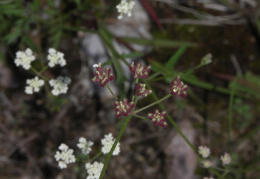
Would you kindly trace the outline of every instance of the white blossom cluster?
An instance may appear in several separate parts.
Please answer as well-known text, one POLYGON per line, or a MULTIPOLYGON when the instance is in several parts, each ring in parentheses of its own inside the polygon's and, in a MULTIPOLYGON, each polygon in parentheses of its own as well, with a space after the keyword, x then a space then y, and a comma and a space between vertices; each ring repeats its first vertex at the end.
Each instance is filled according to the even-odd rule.
POLYGON ((87 163, 85 166, 87 170, 88 175, 86 179, 99 179, 102 169, 104 165, 103 163, 100 163, 96 161, 93 164, 87 163))
POLYGON ((66 65, 66 62, 64 58, 64 54, 55 50, 56 49, 50 48, 48 51, 49 55, 48 53, 47 59, 49 62, 48 64, 51 68, 59 64, 62 67, 66 65))
POLYGON ((36 75, 36 77, 32 79, 28 79, 27 78, 26 83, 28 86, 25 87, 25 93, 28 94, 33 94, 33 92, 39 92, 40 88, 40 87, 44 85, 44 80, 39 79, 36 75))
POLYGON ((66 144, 62 144, 59 146, 59 150, 61 151, 57 151, 54 157, 55 157, 56 161, 59 162, 59 167, 62 169, 67 168, 67 164, 72 163, 74 163, 76 160, 74 155, 73 154, 73 149, 69 149, 69 148, 66 144))
POLYGON ((199 146, 199 151, 198 151, 200 155, 204 158, 207 158, 210 154, 210 149, 208 147, 204 146, 199 146))
POLYGON ((77 144, 78 148, 82 150, 82 153, 86 155, 89 154, 92 149, 91 148, 92 144, 93 146, 93 142, 91 141, 87 141, 86 138, 82 137, 79 138, 79 143, 77 144))
POLYGON ((119 3, 116 7, 119 14, 118 17, 118 19, 122 19, 123 18, 123 14, 127 14, 130 18, 131 14, 131 12, 133 7, 135 3, 133 0, 121 0, 120 5, 119 3))
MULTIPOLYGON (((105 154, 109 153, 112 147, 115 140, 113 137, 111 133, 108 133, 110 134, 103 136, 105 137, 101 140, 102 146, 103 144, 102 148, 102 152, 105 154)), ((112 155, 114 156, 119 154, 120 152, 120 143, 118 143, 114 150, 112 155)))
POLYGON ((16 54, 16 59, 14 60, 16 65, 17 66, 21 66, 25 69, 27 70, 30 69, 31 65, 31 62, 35 60, 35 56, 33 54, 31 49, 27 48, 24 52, 22 51, 18 51, 16 54))
POLYGON ((54 87, 53 88, 51 92, 52 92, 52 94, 56 96, 62 93, 65 93, 63 94, 67 93, 68 87, 69 83, 70 85, 71 79, 67 77, 65 77, 60 76, 56 79, 53 79, 49 81, 50 86, 54 87))

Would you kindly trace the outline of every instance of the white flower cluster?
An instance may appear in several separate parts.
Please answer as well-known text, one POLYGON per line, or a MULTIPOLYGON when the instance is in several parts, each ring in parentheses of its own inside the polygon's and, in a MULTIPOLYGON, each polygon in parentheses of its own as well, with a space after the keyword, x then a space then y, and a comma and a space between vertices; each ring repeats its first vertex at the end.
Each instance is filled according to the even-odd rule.
POLYGON ((103 163, 100 163, 96 161, 93 164, 87 163, 85 166, 87 170, 88 175, 86 179, 99 179, 102 169, 104 165, 103 163))
POLYGON ((210 149, 208 147, 204 146, 199 146, 199 152, 198 150, 199 154, 201 154, 203 158, 207 158, 210 154, 210 149))
POLYGON ((68 87, 69 83, 70 85, 71 79, 67 77, 66 77, 59 76, 57 79, 53 79, 49 81, 50 86, 54 87, 53 88, 52 91, 51 91, 53 95, 58 95, 62 93, 67 93, 68 87))
POLYGON ((133 7, 135 3, 133 0, 121 0, 120 5, 119 3, 116 7, 118 11, 119 15, 118 14, 118 19, 122 19, 123 18, 123 14, 127 14, 130 18, 131 14, 131 12, 133 7))
MULTIPOLYGON (((107 134, 109 135, 105 135, 105 138, 102 139, 101 142, 103 146, 102 148, 102 152, 105 154, 109 153, 112 147, 115 140, 113 137, 111 133, 107 134)), ((114 156, 119 154, 120 152, 120 143, 118 143, 114 150, 112 155, 114 156)))
POLYGON ((59 167, 62 168, 60 169, 67 168, 67 164, 72 163, 74 163, 76 160, 74 155, 73 154, 73 149, 69 149, 69 147, 65 144, 61 144, 59 147, 59 151, 56 152, 55 157, 56 161, 60 162, 59 163, 59 167))
POLYGON ((33 92, 39 92, 40 88, 40 87, 44 85, 44 81, 40 79, 36 76, 36 77, 32 79, 28 79, 27 78, 26 83, 28 86, 25 87, 25 93, 28 94, 33 94, 33 92))
POLYGON ((48 51, 49 55, 48 53, 47 59, 49 62, 48 64, 50 68, 54 67, 54 66, 59 64, 62 67, 66 65, 66 62, 64 58, 64 54, 55 50, 56 49, 50 48, 48 51))
POLYGON ((27 70, 30 69, 31 65, 31 62, 35 60, 35 56, 32 54, 32 50, 28 48, 23 52, 24 51, 19 51, 16 53, 16 57, 15 62, 16 66, 21 66, 25 69, 27 70))
POLYGON ((92 144, 93 146, 93 142, 91 141, 87 141, 86 138, 82 137, 79 138, 79 143, 77 144, 78 148, 82 150, 82 153, 86 155, 89 154, 92 149, 91 148, 92 144))

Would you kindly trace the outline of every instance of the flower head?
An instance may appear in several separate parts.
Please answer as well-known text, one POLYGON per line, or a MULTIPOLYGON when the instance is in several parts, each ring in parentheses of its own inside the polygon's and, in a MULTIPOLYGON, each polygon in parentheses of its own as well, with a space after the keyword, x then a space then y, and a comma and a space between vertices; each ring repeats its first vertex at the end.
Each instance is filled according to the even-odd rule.
POLYGON ((118 118, 122 116, 128 116, 129 112, 130 114, 135 105, 134 106, 134 102, 128 102, 128 101, 126 98, 121 101, 115 101, 114 104, 116 115, 117 119, 118 118))
POLYGON ((93 146, 93 142, 91 141, 87 141, 86 138, 82 137, 79 138, 79 143, 77 144, 78 148, 82 150, 82 153, 86 155, 89 154, 92 149, 91 148, 92 144, 93 146))
POLYGON ((226 153, 222 156, 221 155, 221 160, 223 165, 226 165, 230 164, 231 160, 231 158, 230 154, 226 153))
POLYGON ((208 147, 204 146, 199 146, 199 152, 198 150, 199 154, 201 154, 203 158, 207 158, 210 154, 210 149, 208 147))
POLYGON ((59 76, 57 79, 53 79, 49 81, 50 86, 54 87, 53 88, 52 91, 51 91, 53 95, 58 95, 62 93, 65 93, 63 94, 67 93, 68 88, 68 84, 70 84, 71 80, 70 78, 66 77, 59 76))
POLYGON ((111 69, 112 68, 107 67, 104 69, 101 64, 100 62, 99 64, 96 64, 92 66, 96 68, 95 74, 94 72, 95 77, 93 78, 92 79, 93 82, 98 83, 99 83, 100 86, 103 87, 110 81, 114 80, 115 78, 116 77, 112 74, 111 69))
POLYGON ((208 168, 210 168, 212 166, 212 162, 209 160, 203 160, 202 163, 203 167, 208 168))
MULTIPOLYGON (((115 140, 110 132, 109 134, 105 135, 103 139, 101 140, 102 146, 102 152, 105 154, 109 153, 113 145, 115 140)), ((112 155, 114 156, 119 154, 120 152, 120 143, 118 143, 115 148, 112 155)))
POLYGON ((171 92, 173 96, 175 96, 178 95, 176 96, 186 97, 187 95, 188 86, 184 84, 181 80, 179 76, 178 76, 171 82, 170 87, 171 85, 171 92))
POLYGON ((39 92, 40 88, 40 87, 44 85, 44 81, 40 79, 36 76, 36 77, 32 79, 28 79, 27 78, 26 83, 28 86, 25 87, 25 93, 28 94, 33 94, 33 92, 39 92))
POLYGON ((31 65, 31 62, 35 60, 35 56, 33 56, 32 51, 32 50, 28 48, 23 52, 24 51, 19 51, 16 53, 16 57, 15 62, 16 66, 21 66, 25 69, 27 70, 30 69, 31 65))
POLYGON ((87 170, 88 175, 86 179, 98 179, 100 176, 102 169, 104 165, 103 163, 95 161, 93 164, 88 163, 87 162, 85 166, 87 170))
POLYGON ((129 68, 135 79, 140 78, 144 78, 144 79, 148 77, 148 75, 151 70, 151 66, 148 66, 144 67, 140 64, 142 63, 136 63, 136 65, 133 61, 130 66, 129 67, 129 68))
POLYGON ((59 150, 61 151, 57 151, 54 157, 55 157, 56 161, 59 162, 59 166, 61 169, 66 168, 67 168, 67 164, 72 163, 73 163, 77 160, 75 160, 75 156, 73 154, 73 149, 69 149, 69 148, 66 144, 62 144, 59 146, 59 150))
POLYGON ((159 110, 157 109, 152 113, 148 113, 148 118, 152 120, 156 126, 167 127, 168 124, 167 123, 165 120, 166 116, 166 111, 159 112, 159 110))
POLYGON ((147 89, 145 89, 146 84, 141 83, 137 83, 135 87, 136 91, 136 95, 145 97, 153 92, 151 91, 153 90, 147 89))
POLYGON ((48 51, 47 61, 48 59, 49 63, 48 62, 49 67, 53 67, 59 64, 61 66, 65 66, 66 64, 66 62, 64 58, 64 54, 55 50, 56 49, 50 48, 48 51))
POLYGON ((122 19, 123 18, 123 14, 127 14, 130 18, 131 14, 131 12, 133 7, 135 3, 133 0, 121 0, 120 5, 119 3, 116 7, 118 10, 119 16, 118 14, 118 19, 122 19))

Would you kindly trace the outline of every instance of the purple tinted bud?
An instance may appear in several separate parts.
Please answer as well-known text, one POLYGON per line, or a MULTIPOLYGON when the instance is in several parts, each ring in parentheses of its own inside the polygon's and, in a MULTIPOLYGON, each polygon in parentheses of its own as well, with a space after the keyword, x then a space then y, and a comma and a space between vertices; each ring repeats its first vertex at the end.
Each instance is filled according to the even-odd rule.
POLYGON ((179 76, 178 76, 170 83, 171 89, 171 93, 174 97, 175 96, 187 97, 187 94, 188 86, 184 84, 181 80, 179 76))
POLYGON ((140 78, 144 78, 144 79, 148 77, 149 75, 150 70, 151 72, 151 66, 146 66, 144 67, 140 64, 142 63, 136 63, 136 65, 133 61, 130 66, 129 67, 129 68, 135 79, 140 78))
POLYGON ((133 102, 128 102, 128 100, 126 99, 121 100, 123 101, 115 101, 114 104, 116 115, 117 119, 118 118, 122 116, 128 116, 131 112, 134 107, 135 106, 133 102))
POLYGON ((165 120, 166 116, 166 111, 159 112, 159 110, 157 109, 152 113, 148 113, 148 118, 152 120, 154 123, 154 125, 163 127, 167 127, 168 124, 167 123, 165 120))
POLYGON ((115 78, 116 77, 112 74, 111 69, 112 68, 107 67, 104 69, 101 64, 100 62, 97 66, 97 64, 92 67, 96 67, 96 70, 94 74, 95 76, 96 77, 92 78, 92 81, 96 83, 99 83, 100 86, 103 87, 110 81, 114 80, 115 78))

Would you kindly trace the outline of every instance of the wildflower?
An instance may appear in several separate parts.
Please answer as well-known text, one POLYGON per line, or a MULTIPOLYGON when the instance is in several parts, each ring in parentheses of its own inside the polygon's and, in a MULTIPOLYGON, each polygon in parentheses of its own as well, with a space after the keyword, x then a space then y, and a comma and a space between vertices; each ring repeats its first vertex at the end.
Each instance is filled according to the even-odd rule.
POLYGON ((66 62, 64 58, 64 54, 55 50, 56 49, 50 48, 48 51, 49 55, 48 53, 47 60, 49 61, 48 65, 50 66, 48 67, 54 67, 54 66, 59 64, 61 66, 65 66, 66 64, 66 62))
POLYGON ((212 177, 203 177, 203 179, 215 179, 212 177))
POLYGON ((63 94, 67 93, 68 88, 68 84, 70 84, 71 80, 70 78, 66 77, 59 76, 57 79, 53 79, 49 81, 50 86, 54 87, 53 88, 52 91, 51 91, 53 95, 58 95, 62 93, 65 93, 63 94))
POLYGON ((69 149, 69 148, 66 144, 62 144, 59 146, 59 150, 61 151, 57 151, 54 157, 55 157, 56 161, 59 162, 59 166, 61 169, 66 168, 67 168, 67 164, 72 163, 74 163, 76 160, 74 155, 73 154, 73 149, 69 149))
POLYGON ((118 19, 122 19, 123 18, 123 14, 127 14, 130 18, 131 14, 131 11, 135 3, 133 0, 121 0, 120 5, 119 3, 116 7, 118 11, 119 15, 118 14, 118 19))
POLYGON ((186 97, 187 95, 188 86, 186 85, 181 81, 179 76, 178 76, 171 82, 170 87, 171 85, 171 92, 173 96, 178 95, 176 96, 186 97))
POLYGON ((226 153, 222 156, 221 155, 221 160, 223 165, 226 165, 230 164, 231 160, 231 158, 230 154, 226 153))
POLYGON ((133 102, 128 102, 128 101, 126 98, 121 101, 115 101, 114 104, 116 115, 117 119, 118 118, 122 116, 128 116, 131 112, 134 107, 135 106, 133 102))
POLYGON ((28 79, 27 78, 26 83, 28 86, 26 86, 25 91, 26 94, 33 94, 33 92, 39 92, 40 88, 40 87, 44 85, 44 81, 39 79, 36 75, 36 77, 32 79, 28 79))
POLYGON ((153 90, 147 89, 145 89, 146 84, 141 83, 137 83, 135 87, 136 91, 136 95, 145 97, 153 92, 151 91, 153 90))
POLYGON ((27 70, 30 69, 31 65, 31 62, 35 60, 35 56, 33 56, 32 51, 32 50, 28 48, 23 52, 24 51, 19 51, 16 53, 16 57, 15 62, 16 66, 21 66, 25 69, 27 70))
POLYGON ((114 80, 115 78, 116 77, 112 74, 111 69, 112 68, 107 67, 104 69, 101 64, 102 63, 96 64, 92 66, 96 68, 96 72, 94 73, 95 77, 91 80, 94 81, 92 82, 99 83, 100 86, 103 87, 110 81, 114 80))
POLYGON ((208 160, 203 160, 202 163, 205 168, 210 168, 212 166, 212 162, 208 160))
POLYGON ((151 70, 151 66, 148 66, 144 67, 140 64, 142 63, 136 63, 136 65, 133 61, 130 66, 129 67, 129 68, 135 79, 140 78, 144 78, 144 79, 148 77, 148 74, 151 70))
POLYGON ((212 61, 212 55, 213 54, 209 53, 208 54, 204 56, 201 60, 201 65, 207 65, 211 63, 212 61))
MULTIPOLYGON (((109 134, 104 136, 105 138, 102 139, 101 142, 103 146, 102 148, 102 152, 105 154, 109 153, 113 145, 115 140, 110 132, 109 134)), ((114 156, 119 154, 120 152, 120 143, 118 143, 115 148, 112 155, 114 156)))
POLYGON ((88 175, 86 179, 98 179, 100 176, 102 169, 104 165, 103 163, 95 161, 93 164, 87 163, 85 166, 87 170, 88 175))
POLYGON ((91 141, 87 141, 86 138, 82 137, 79 138, 79 143, 77 144, 78 148, 82 150, 82 153, 86 155, 89 154, 92 149, 91 148, 92 144, 93 146, 93 142, 91 141))
POLYGON ((207 158, 210 154, 210 149, 208 147, 204 146, 199 146, 199 152, 198 150, 199 154, 201 154, 203 158, 207 158))
POLYGON ((159 110, 157 109, 152 113, 148 113, 148 118, 152 120, 156 126, 166 127, 168 125, 166 121, 165 122, 166 115, 166 111, 159 112, 159 110))

